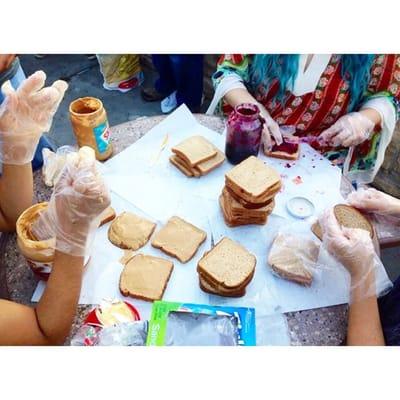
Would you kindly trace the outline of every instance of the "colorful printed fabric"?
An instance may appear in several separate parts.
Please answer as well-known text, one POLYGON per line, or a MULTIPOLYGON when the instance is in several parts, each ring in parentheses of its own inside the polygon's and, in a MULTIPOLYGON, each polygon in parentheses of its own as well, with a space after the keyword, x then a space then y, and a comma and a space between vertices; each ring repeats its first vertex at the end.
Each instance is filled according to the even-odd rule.
MULTIPOLYGON (((315 138, 348 112, 350 93, 348 84, 341 76, 341 55, 332 55, 328 64, 320 78, 315 91, 297 97, 288 91, 283 104, 277 102, 273 99, 278 89, 278 81, 273 82, 269 88, 261 84, 253 88, 251 82, 251 56, 245 55, 222 55, 218 61, 217 71, 212 75, 215 88, 223 78, 233 73, 240 76, 250 93, 264 106, 279 125, 292 125, 296 127, 296 135, 307 138, 308 143, 327 157, 335 164, 342 166, 348 152, 348 148, 336 148, 322 147, 315 138)), ((385 97, 389 99, 397 110, 400 98, 400 55, 376 55, 371 70, 371 77, 363 103, 374 97, 385 97)), ((380 130, 377 130, 370 139, 355 148, 350 165, 350 171, 367 170, 374 168, 380 139, 380 130)), ((219 110, 227 115, 232 109, 227 103, 221 103, 219 110)))

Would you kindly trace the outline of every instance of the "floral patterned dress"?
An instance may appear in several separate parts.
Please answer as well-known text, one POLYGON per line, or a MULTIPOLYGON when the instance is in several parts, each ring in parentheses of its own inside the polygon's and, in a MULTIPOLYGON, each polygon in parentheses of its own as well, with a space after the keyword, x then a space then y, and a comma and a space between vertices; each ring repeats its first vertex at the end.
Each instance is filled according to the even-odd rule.
MULTIPOLYGON (((243 55, 222 55, 218 61, 217 71, 212 75, 215 88, 222 79, 230 74, 238 74, 249 91, 259 102, 263 104, 270 114, 279 125, 292 125, 296 127, 296 136, 307 137, 307 142, 331 160, 334 164, 342 166, 348 153, 348 148, 337 148, 322 147, 317 140, 313 140, 342 116, 348 113, 348 107, 350 95, 348 83, 341 76, 341 55, 332 55, 325 69, 321 75, 315 91, 296 96, 288 91, 283 103, 272 100, 278 89, 278 81, 273 82, 269 90, 261 84, 256 87, 251 87, 251 56, 243 55)), ((374 97, 385 97, 393 104, 397 116, 398 104, 400 97, 400 55, 377 55, 374 60, 371 71, 371 77, 363 104, 374 97)), ((380 138, 380 127, 378 127, 370 139, 355 147, 350 164, 350 171, 374 169, 380 138)), ((221 102, 219 109, 225 114, 231 112, 231 107, 226 103, 221 102)))

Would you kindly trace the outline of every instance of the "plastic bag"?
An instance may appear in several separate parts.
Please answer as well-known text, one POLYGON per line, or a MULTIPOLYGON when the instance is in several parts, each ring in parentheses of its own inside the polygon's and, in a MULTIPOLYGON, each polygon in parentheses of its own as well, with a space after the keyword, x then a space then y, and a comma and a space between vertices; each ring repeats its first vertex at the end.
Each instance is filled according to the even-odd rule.
POLYGON ((179 312, 171 311, 168 316, 168 321, 165 344, 168 346, 238 346, 238 322, 237 318, 231 315, 214 315, 186 312, 179 312))
POLYGON ((118 324, 103 328, 99 333, 98 341, 97 345, 102 346, 110 346, 114 345, 127 346, 145 346, 147 337, 148 325, 148 321, 136 321, 134 322, 129 322, 118 324))
POLYGON ((274 273, 283 278, 306 286, 310 286, 312 282, 314 273, 317 267, 317 262, 319 251, 319 245, 313 240, 308 237, 297 234, 293 234, 285 232, 279 232, 275 238, 268 257, 268 262, 274 273))
POLYGON ((60 174, 66 162, 68 154, 78 151, 75 147, 71 146, 63 146, 59 148, 54 152, 47 148, 42 149, 43 161, 42 174, 45 185, 49 187, 53 187, 57 181, 60 174))
POLYGON ((126 92, 136 87, 140 86, 143 81, 143 75, 141 69, 138 55, 130 54, 117 54, 107 55, 97 55, 97 57, 104 80, 103 87, 108 90, 118 90, 122 92, 126 92))

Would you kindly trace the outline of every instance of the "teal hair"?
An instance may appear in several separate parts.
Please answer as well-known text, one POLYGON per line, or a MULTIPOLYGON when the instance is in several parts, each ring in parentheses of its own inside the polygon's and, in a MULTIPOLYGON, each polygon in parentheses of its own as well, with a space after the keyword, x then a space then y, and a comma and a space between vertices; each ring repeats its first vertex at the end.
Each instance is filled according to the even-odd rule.
MULTIPOLYGON (((277 79, 279 79, 279 87, 275 97, 276 100, 282 103, 285 100, 286 88, 293 89, 299 66, 299 55, 293 54, 284 55, 276 54, 257 54, 254 58, 250 69, 251 85, 255 88, 261 84, 268 88, 277 79)), ((360 103, 366 91, 370 76, 370 69, 375 55, 361 54, 346 54, 341 56, 341 70, 342 78, 346 80, 349 85, 350 93, 349 111, 354 110, 360 103)))

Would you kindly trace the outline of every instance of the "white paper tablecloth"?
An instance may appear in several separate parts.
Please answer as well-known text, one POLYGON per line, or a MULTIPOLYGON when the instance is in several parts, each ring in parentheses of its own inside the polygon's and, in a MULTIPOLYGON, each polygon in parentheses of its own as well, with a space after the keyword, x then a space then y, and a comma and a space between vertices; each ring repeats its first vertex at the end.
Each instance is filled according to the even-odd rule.
MULTIPOLYGON (((341 171, 307 145, 303 144, 299 160, 290 162, 259 156, 280 172, 285 186, 276 197, 276 206, 266 226, 249 226, 230 228, 225 225, 218 203, 218 198, 224 185, 224 174, 233 167, 227 162, 206 176, 199 178, 187 178, 168 161, 172 147, 185 138, 196 134, 202 135, 223 151, 226 137, 199 124, 187 108, 182 106, 135 143, 107 162, 102 171, 112 192, 112 205, 117 212, 130 211, 145 216, 158 223, 158 230, 172 215, 177 215, 207 231, 207 240, 189 263, 183 264, 147 244, 140 252, 168 258, 174 262, 174 270, 164 296, 164 300, 220 305, 225 304, 240 306, 255 307, 259 325, 268 320, 260 317, 274 314, 346 303, 348 299, 349 284, 347 272, 338 266, 327 256, 326 267, 319 269, 310 288, 306 288, 274 276, 267 264, 267 256, 274 237, 280 229, 303 232, 313 238, 309 228, 314 219, 327 207, 344 201, 340 193, 341 171), (255 276, 247 288, 246 296, 236 299, 205 294, 199 287, 196 266, 203 253, 211 247, 211 241, 217 242, 222 236, 227 236, 240 243, 258 258, 255 276), (301 222, 290 216, 286 209, 286 201, 294 196, 305 196, 315 204, 315 215, 301 222), (166 147, 160 153, 160 148, 168 136, 166 147)), ((92 257, 85 273, 79 303, 84 304, 98 304, 105 298, 122 299, 118 284, 122 266, 118 261, 123 254, 122 250, 114 246, 107 240, 108 224, 99 229, 95 242, 92 257)), ((139 309, 144 319, 149 316, 152 303, 129 299, 139 309)), ((381 266, 379 273, 380 290, 388 283, 386 273, 381 266)), ((41 281, 36 290, 32 300, 37 301, 43 292, 44 285, 41 281)))

